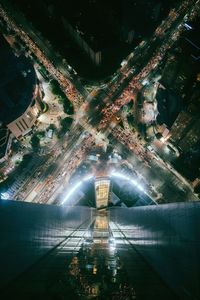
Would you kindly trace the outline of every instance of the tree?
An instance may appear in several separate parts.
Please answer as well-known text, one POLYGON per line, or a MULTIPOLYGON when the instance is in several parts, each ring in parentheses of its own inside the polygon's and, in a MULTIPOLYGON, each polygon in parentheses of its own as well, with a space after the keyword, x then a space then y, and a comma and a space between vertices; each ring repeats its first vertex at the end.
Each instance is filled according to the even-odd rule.
POLYGON ((130 116, 127 116, 128 123, 129 125, 133 125, 134 123, 134 116, 132 115, 128 115, 130 116))
POLYGON ((61 132, 64 134, 69 130, 73 121, 73 119, 68 117, 67 117, 63 119, 62 118, 60 122, 61 124, 61 132))
POLYGON ((56 130, 56 128, 55 124, 50 124, 47 129, 47 132, 50 128, 52 130, 56 130))
POLYGON ((40 145, 40 140, 38 136, 36 135, 38 134, 34 134, 31 139, 31 143, 33 150, 38 150, 38 149, 40 145))
POLYGON ((44 138, 45 134, 45 132, 43 131, 38 131, 40 132, 36 132, 38 133, 36 134, 39 139, 40 139, 44 138))
POLYGON ((67 98, 67 100, 63 102, 63 106, 64 110, 65 113, 71 115, 74 113, 74 109, 73 106, 69 100, 67 98))
POLYGON ((61 92, 58 82, 56 80, 52 80, 50 83, 51 88, 52 92, 53 93, 57 95, 60 95, 60 90, 61 92))
POLYGON ((65 94, 60 87, 57 81, 53 80, 52 80, 50 84, 51 86, 52 93, 56 94, 57 95, 59 99, 58 101, 63 105, 63 109, 65 113, 70 115, 74 113, 74 109, 72 104, 66 96, 65 94))

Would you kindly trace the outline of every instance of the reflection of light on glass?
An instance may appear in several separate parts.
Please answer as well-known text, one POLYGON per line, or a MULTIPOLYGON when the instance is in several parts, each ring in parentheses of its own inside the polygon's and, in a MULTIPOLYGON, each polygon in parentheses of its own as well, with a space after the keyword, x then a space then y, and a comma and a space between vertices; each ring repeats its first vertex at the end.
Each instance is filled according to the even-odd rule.
POLYGON ((89 175, 85 177, 84 176, 83 181, 87 181, 93 178, 93 175, 89 175))
POLYGON ((63 201, 62 202, 63 205, 66 201, 75 191, 76 190, 82 185, 82 181, 78 183, 68 192, 68 193, 65 197, 63 201))
POLYGON ((117 172, 113 172, 115 171, 111 172, 111 177, 115 177, 123 179, 128 181, 135 186, 137 186, 135 187, 141 191, 145 192, 144 189, 141 184, 138 183, 138 182, 131 178, 121 173, 117 172))
POLYGON ((92 232, 89 230, 88 230, 85 235, 86 238, 88 238, 92 236, 92 232))
POLYGON ((110 251, 115 251, 116 250, 116 246, 115 239, 114 238, 110 238, 109 241, 109 247, 110 251))
POLYGON ((143 191, 143 187, 141 185, 137 184, 137 188, 141 191, 143 191))
POLYGON ((134 186, 135 185, 137 184, 135 180, 131 180, 131 182, 134 186))
POLYGON ((141 236, 139 239, 135 238, 133 239, 135 240, 130 239, 129 242, 130 240, 131 244, 136 245, 167 245, 167 242, 165 241, 163 241, 155 239, 150 239, 152 238, 147 239, 143 238, 145 239, 141 239, 141 236))
POLYGON ((1 193, 1 198, 2 200, 6 200, 9 199, 9 193, 5 192, 3 193, 1 193))
POLYGON ((64 198, 64 199, 61 204, 63 205, 76 190, 85 182, 93 178, 93 176, 91 175, 87 175, 89 176, 84 177, 81 181, 76 184, 75 185, 67 194, 64 198))

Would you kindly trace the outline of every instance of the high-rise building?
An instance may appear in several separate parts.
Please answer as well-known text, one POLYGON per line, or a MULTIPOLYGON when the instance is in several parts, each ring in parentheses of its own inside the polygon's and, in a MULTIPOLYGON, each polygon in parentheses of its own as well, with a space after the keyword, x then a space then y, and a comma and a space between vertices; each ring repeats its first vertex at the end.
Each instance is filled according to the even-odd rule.
POLYGON ((199 232, 200 224, 200 203, 178 203, 132 208, 111 208, 99 211, 94 208, 83 207, 79 206, 73 207, 45 205, 5 200, 0 200, 0 235, 1 239, 0 248, 0 287, 2 299, 89 299, 97 297, 101 299, 189 299, 199 299, 200 295, 199 279, 200 269, 200 236, 199 232))
POLYGON ((199 84, 198 80, 196 80, 190 96, 190 102, 185 110, 181 111, 171 128, 170 133, 170 137, 173 143, 181 148, 182 151, 185 152, 189 151, 191 147, 193 147, 199 140, 199 133, 198 135, 200 122, 199 121, 200 95, 199 84))

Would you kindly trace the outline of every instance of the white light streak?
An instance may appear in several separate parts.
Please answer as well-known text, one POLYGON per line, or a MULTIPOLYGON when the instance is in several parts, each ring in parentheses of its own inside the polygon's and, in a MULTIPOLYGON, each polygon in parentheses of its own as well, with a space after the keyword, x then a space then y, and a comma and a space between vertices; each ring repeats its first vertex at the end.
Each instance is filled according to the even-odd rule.
POLYGON ((131 178, 123 174, 118 172, 112 171, 110 175, 112 176, 110 177, 115 177, 123 179, 129 181, 132 185, 137 186, 135 187, 141 191, 145 192, 143 187, 138 182, 131 178))
POLYGON ((93 178, 95 176, 91 175, 89 175, 83 178, 83 180, 84 182, 89 180, 93 178))
POLYGON ((89 175, 85 177, 80 181, 73 187, 72 188, 67 194, 64 198, 64 199, 61 203, 62 206, 72 195, 83 183, 93 178, 93 175, 89 175))

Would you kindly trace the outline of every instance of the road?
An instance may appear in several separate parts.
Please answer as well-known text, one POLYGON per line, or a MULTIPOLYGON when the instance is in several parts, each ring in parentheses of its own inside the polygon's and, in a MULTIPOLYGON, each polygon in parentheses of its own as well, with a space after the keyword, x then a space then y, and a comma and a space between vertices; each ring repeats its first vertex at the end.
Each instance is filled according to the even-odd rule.
MULTIPOLYGON (((37 169, 30 178, 29 185, 26 184, 22 191, 16 194, 14 198, 17 199, 23 199, 28 202, 30 198, 33 203, 36 196, 37 198, 37 202, 41 202, 39 200, 42 195, 46 195, 46 191, 51 187, 51 191, 53 188, 53 184, 58 183, 65 171, 70 176, 76 166, 76 165, 70 166, 70 157, 76 157, 77 153, 84 143, 85 141, 83 137, 84 132, 80 131, 80 126, 78 125, 73 130, 73 135, 65 137, 65 140, 67 140, 66 147, 62 146, 62 152, 58 152, 57 156, 53 155, 61 148, 61 142, 58 142, 54 147, 49 156, 49 158, 40 170, 40 176, 37 176, 37 179, 33 178, 38 173, 37 169), (33 193, 35 196, 34 198, 32 197, 33 193)), ((62 140, 62 144, 64 145, 66 141, 62 140)))
POLYGON ((145 150, 145 145, 140 142, 134 135, 126 130, 122 130, 117 124, 116 118, 122 107, 132 99, 136 102, 137 94, 143 87, 142 82, 158 69, 165 55, 179 37, 183 29, 181 25, 183 24, 186 12, 188 18, 193 18, 199 8, 199 1, 187 1, 182 2, 180 7, 176 10, 171 11, 169 15, 156 30, 152 38, 145 42, 140 44, 127 59, 127 65, 118 70, 111 81, 102 88, 93 92, 89 95, 78 79, 71 76, 67 70, 67 66, 61 62, 59 57, 53 57, 53 49, 47 47, 41 38, 24 18, 15 11, 12 17, 9 9, 9 13, 7 13, 0 4, 0 15, 36 56, 39 60, 59 83, 68 98, 73 102, 76 112, 76 119, 75 126, 70 133, 72 136, 64 150, 60 142, 56 145, 54 151, 63 149, 58 156, 53 157, 51 154, 42 169, 42 174, 35 180, 29 179, 24 186, 15 197, 17 199, 22 199, 26 201, 35 201, 43 203, 47 202, 50 197, 52 203, 55 201, 58 194, 68 182, 72 174, 83 160, 89 151, 95 146, 95 142, 99 133, 105 141, 108 137, 115 142, 115 147, 124 151, 127 155, 127 160, 138 169, 142 176, 154 186, 162 196, 162 202, 166 202, 169 197, 176 201, 181 201, 197 200, 186 180, 177 174, 175 170, 167 163, 162 160, 157 154, 145 150), (82 138, 83 134, 87 136, 82 138))
POLYGON ((162 160, 159 156, 145 148, 141 141, 137 140, 135 136, 133 140, 132 139, 131 134, 126 133, 125 136, 123 131, 118 128, 113 128, 110 138, 114 144, 116 149, 118 149, 120 153, 126 153, 127 160, 148 183, 154 187, 158 194, 162 194, 162 199, 161 197, 160 202, 178 202, 183 200, 186 201, 197 201, 198 197, 194 195, 193 190, 188 182, 179 174, 168 163, 162 160))
MULTIPOLYGON (((84 100, 81 94, 76 90, 75 85, 75 80, 73 80, 73 84, 71 83, 72 79, 69 73, 66 69, 65 64, 64 67, 60 57, 56 56, 53 50, 50 45, 47 46, 44 40, 37 34, 33 31, 32 27, 26 20, 20 12, 16 12, 10 4, 6 1, 3 1, 4 8, 0 3, 0 15, 11 29, 15 32, 29 49, 34 56, 43 64, 48 72, 58 81, 60 85, 67 97, 73 104, 76 109, 84 100), (64 74, 62 73, 65 69, 64 74)), ((86 91, 81 87, 82 92, 87 95, 86 91)), ((76 85, 80 88, 80 84, 76 85)))

